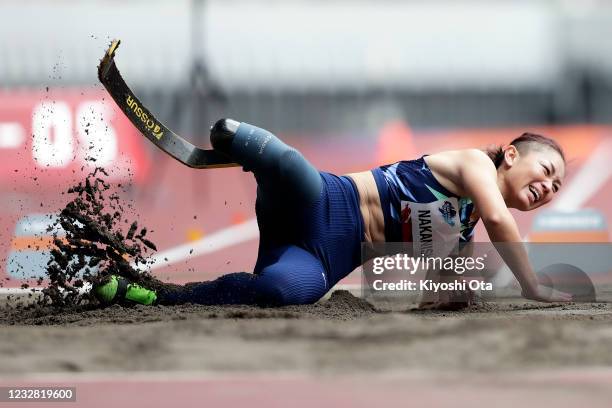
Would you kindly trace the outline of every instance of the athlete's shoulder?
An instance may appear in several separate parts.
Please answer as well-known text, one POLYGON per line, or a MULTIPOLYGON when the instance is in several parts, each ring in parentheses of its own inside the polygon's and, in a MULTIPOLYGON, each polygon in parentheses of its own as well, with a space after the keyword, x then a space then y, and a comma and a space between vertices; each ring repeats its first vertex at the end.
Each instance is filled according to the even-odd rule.
POLYGON ((458 150, 456 152, 467 160, 475 160, 478 162, 484 162, 493 164, 487 153, 480 149, 474 148, 458 150))
POLYGON ((470 148, 471 149, 451 150, 438 152, 427 157, 427 163, 435 162, 445 167, 451 168, 456 171, 465 166, 473 167, 474 166, 489 167, 494 169, 493 163, 486 153, 480 149, 470 148))
POLYGON ((487 154, 487 153, 482 150, 475 148, 471 148, 469 149, 457 150, 456 153, 459 160, 458 162, 461 169, 479 169, 486 172, 495 172, 496 170, 495 166, 493 162, 487 154))
POLYGON ((453 191, 460 196, 469 195, 469 185, 482 183, 483 179, 492 181, 496 180, 496 169, 492 161, 486 153, 478 149, 462 149, 460 150, 445 151, 432 155, 432 160, 429 160, 430 167, 442 184, 447 183, 449 191, 453 191))

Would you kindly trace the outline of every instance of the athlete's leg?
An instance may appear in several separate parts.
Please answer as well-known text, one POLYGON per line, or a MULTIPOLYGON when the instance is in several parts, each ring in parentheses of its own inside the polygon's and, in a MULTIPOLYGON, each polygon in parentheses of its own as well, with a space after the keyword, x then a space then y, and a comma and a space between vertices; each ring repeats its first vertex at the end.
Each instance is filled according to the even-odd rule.
POLYGON ((158 292, 158 303, 165 304, 195 303, 209 305, 236 304, 249 304, 267 306, 277 306, 297 304, 310 304, 316 302, 328 291, 327 278, 322 265, 312 254, 296 246, 289 245, 261 254, 257 265, 258 269, 253 274, 244 272, 227 274, 213 281, 185 285, 182 288, 158 292))
POLYGON ((241 165, 245 171, 252 171, 258 183, 258 199, 267 207, 293 206, 299 205, 304 208, 318 199, 321 188, 321 181, 319 173, 297 150, 285 144, 270 132, 245 123, 240 123, 227 119, 220 119, 211 130, 211 143, 215 149, 227 155, 241 165))

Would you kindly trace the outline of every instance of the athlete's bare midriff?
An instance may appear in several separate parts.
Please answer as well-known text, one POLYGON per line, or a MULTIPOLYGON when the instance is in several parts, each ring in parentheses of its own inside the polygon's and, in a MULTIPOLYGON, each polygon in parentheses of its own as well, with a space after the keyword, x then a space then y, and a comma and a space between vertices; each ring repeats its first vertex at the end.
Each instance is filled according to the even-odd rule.
MULTIPOLYGON (((347 174, 346 176, 352 179, 357 189, 359 196, 360 210, 364 223, 365 242, 385 242, 385 226, 384 219, 379 192, 373 175, 371 171, 362 172, 347 174)), ((441 185, 454 194, 461 196, 464 194, 457 168, 457 163, 460 158, 459 151, 449 151, 431 155, 424 158, 434 177, 441 185)), ((476 209, 474 209, 473 216, 478 217, 476 209)))
POLYGON ((359 196, 359 202, 361 214, 364 222, 364 233, 366 242, 385 242, 385 229, 384 220, 379 193, 374 177, 371 171, 347 174, 346 176, 351 178, 357 188, 359 196))

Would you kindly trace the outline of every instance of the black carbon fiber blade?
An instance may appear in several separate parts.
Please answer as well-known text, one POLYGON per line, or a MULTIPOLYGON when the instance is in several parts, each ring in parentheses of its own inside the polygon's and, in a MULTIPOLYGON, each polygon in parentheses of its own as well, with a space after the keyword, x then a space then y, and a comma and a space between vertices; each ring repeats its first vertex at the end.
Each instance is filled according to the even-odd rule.
POLYGON ((132 124, 148 139, 166 153, 187 166, 195 168, 214 168, 239 166, 226 156, 213 150, 209 150, 198 148, 169 129, 157 119, 141 102, 134 94, 123 79, 114 62, 114 54, 120 43, 120 40, 114 40, 107 50, 98 67, 98 76, 100 81, 132 124))

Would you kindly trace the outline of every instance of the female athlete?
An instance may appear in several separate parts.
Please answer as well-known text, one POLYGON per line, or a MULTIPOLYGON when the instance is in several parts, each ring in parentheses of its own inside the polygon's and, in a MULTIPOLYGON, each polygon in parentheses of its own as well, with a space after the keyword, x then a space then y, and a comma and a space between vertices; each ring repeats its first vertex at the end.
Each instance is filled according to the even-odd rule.
MULTIPOLYGON (((497 243, 521 243, 518 227, 508 208, 530 212, 550 202, 561 187, 565 173, 565 159, 561 147, 553 140, 540 135, 525 133, 505 146, 489 151, 474 149, 447 151, 379 167, 369 171, 341 176, 318 171, 298 152, 267 131, 245 123, 222 118, 211 128, 211 142, 214 149, 228 156, 254 175, 257 182, 256 214, 260 233, 258 255, 253 273, 241 272, 224 275, 213 281, 188 284, 171 290, 145 288, 116 275, 94 289, 95 295, 104 303, 127 301, 144 304, 166 304, 195 303, 208 305, 231 304, 249 304, 267 306, 310 304, 316 302, 338 282, 361 264, 361 242, 394 242, 419 240, 411 233, 409 213, 417 209, 444 203, 444 211, 434 211, 436 218, 455 215, 458 222, 446 222, 442 219, 432 219, 433 235, 466 243, 471 241, 477 221, 482 220, 491 241, 497 243)), ((501 255, 519 282, 524 297, 538 301, 570 301, 571 296, 563 293, 547 294, 539 286, 523 245, 508 245, 501 255)))

